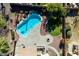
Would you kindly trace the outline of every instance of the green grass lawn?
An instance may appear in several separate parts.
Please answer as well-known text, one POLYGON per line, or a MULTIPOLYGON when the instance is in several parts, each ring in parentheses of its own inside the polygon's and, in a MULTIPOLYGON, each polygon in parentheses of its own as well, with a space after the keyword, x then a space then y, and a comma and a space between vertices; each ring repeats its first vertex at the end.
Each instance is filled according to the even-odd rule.
POLYGON ((52 35, 53 36, 58 36, 61 32, 61 28, 59 27, 61 26, 57 27, 49 33, 52 35))

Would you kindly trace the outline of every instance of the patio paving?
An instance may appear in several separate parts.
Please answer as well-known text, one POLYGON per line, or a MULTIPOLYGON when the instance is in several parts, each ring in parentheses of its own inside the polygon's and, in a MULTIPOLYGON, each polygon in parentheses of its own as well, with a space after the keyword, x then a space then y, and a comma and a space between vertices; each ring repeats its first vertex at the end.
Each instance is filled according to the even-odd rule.
MULTIPOLYGON (((20 49, 17 50, 17 47, 20 47, 18 48, 22 47, 23 44, 25 47, 27 51, 27 48, 27 47, 32 46, 36 47, 39 46, 46 46, 53 41, 53 37, 49 34, 45 35, 47 36, 42 36, 40 33, 40 25, 42 24, 39 24, 39 25, 32 29, 27 37, 25 38, 20 37, 17 43, 16 48, 17 51, 20 52, 21 52, 20 49), (49 37, 50 41, 48 44, 47 40, 49 37)), ((15 53, 16 55, 20 55, 16 52, 15 53)), ((29 54, 27 52, 25 53, 29 54)), ((24 48, 22 48, 22 49, 23 49, 24 48)), ((36 52, 35 51, 35 53, 36 53, 36 52)))

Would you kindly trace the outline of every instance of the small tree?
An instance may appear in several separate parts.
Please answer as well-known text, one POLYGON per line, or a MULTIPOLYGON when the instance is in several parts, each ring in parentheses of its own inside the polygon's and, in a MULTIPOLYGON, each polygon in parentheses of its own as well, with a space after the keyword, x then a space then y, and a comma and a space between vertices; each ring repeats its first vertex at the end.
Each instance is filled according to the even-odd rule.
POLYGON ((58 4, 54 3, 56 4, 52 3, 54 4, 48 4, 47 3, 46 8, 49 13, 48 12, 48 17, 47 22, 48 20, 47 25, 48 32, 49 31, 54 30, 58 25, 59 27, 62 23, 61 22, 61 18, 62 16, 66 16, 66 12, 67 13, 64 7, 63 8, 63 4, 56 3, 58 4))
POLYGON ((49 14, 52 14, 52 16, 66 16, 66 11, 64 7, 63 8, 63 4, 57 3, 58 4, 54 3, 52 4, 47 4, 46 7, 47 11, 52 12, 49 14))

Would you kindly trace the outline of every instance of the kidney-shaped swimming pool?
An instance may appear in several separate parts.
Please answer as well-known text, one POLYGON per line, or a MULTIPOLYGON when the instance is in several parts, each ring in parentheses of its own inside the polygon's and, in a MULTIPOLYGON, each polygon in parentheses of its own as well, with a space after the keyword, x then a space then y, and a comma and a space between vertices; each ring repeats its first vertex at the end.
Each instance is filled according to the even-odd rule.
POLYGON ((41 19, 42 19, 40 15, 35 13, 34 13, 32 14, 31 14, 26 18, 19 23, 16 28, 16 32, 20 35, 19 36, 24 38, 27 37, 30 31, 39 24, 41 23, 41 19))

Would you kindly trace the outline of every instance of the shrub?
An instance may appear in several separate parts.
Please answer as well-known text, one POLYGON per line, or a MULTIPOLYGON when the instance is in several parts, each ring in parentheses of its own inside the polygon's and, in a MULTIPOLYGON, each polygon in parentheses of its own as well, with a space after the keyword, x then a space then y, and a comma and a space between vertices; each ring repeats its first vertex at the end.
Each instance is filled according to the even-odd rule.
POLYGON ((71 28, 68 23, 66 26, 66 38, 70 38, 72 35, 71 28))
POLYGON ((72 35, 71 31, 67 31, 66 38, 70 38, 72 35))
POLYGON ((4 37, 0 37, 0 52, 3 53, 7 53, 9 50, 9 45, 6 38, 4 37))
POLYGON ((3 17, 2 19, 2 15, 0 15, 0 28, 4 28, 6 25, 6 21, 3 17))
POLYGON ((61 33, 60 28, 61 27, 57 27, 53 30, 55 31, 51 31, 51 35, 53 36, 57 36, 61 33))

